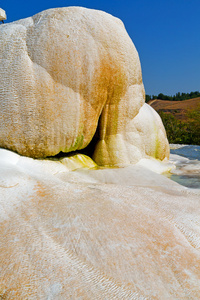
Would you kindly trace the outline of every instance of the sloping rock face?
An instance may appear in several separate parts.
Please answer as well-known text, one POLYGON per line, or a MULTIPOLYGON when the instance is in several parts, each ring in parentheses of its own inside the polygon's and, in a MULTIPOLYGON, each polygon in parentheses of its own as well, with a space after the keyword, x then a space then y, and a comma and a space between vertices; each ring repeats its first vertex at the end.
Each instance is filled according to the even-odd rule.
POLYGON ((77 7, 60 8, 44 11, 32 17, 8 24, 2 25, 0 29, 0 42, 1 46, 0 59, 0 118, 1 122, 0 135, 0 146, 14 151, 23 155, 37 158, 56 155, 60 152, 70 152, 85 148, 91 141, 96 131, 97 140, 94 145, 94 159, 98 164, 119 166, 137 162, 141 158, 147 156, 153 156, 162 160, 169 155, 168 143, 162 123, 147 106, 143 107, 145 94, 142 79, 140 63, 138 54, 121 21, 104 12, 77 7))
MULTIPOLYGON (((147 299, 164 300, 174 299, 191 300, 199 299, 200 291, 200 200, 200 190, 193 190, 184 188, 167 178, 142 167, 137 164, 122 168, 101 168, 97 170, 84 169, 72 172, 67 171, 70 166, 55 160, 35 160, 0 148, 0 299, 14 300, 23 299, 33 300, 37 299, 74 300, 80 299, 125 300, 143 300, 147 299)), ((77 163, 77 157, 73 161, 77 163)))

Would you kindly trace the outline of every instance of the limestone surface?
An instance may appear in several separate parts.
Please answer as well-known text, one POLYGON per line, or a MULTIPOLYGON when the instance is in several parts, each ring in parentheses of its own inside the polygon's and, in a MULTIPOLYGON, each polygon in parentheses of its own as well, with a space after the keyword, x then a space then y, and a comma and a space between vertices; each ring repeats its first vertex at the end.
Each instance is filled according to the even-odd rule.
POLYGON ((144 103, 145 94, 142 79, 141 68, 138 54, 133 43, 128 35, 122 22, 118 19, 104 12, 77 7, 67 7, 47 10, 28 18, 0 26, 0 42, 1 46, 0 59, 0 146, 14 151, 23 155, 37 158, 42 157, 53 156, 61 152, 70 152, 83 149, 93 141, 93 157, 98 164, 120 166, 126 165, 137 162, 141 157, 152 156, 162 160, 169 155, 169 147, 164 128, 158 116, 149 108, 144 103))

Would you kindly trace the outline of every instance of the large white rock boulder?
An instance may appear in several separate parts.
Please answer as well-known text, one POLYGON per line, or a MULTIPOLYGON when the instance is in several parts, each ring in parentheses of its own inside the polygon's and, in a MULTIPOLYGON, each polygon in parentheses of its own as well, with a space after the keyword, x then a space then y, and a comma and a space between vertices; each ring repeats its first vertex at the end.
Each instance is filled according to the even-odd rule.
POLYGON ((147 105, 143 108, 145 94, 142 79, 140 63, 137 51, 120 20, 104 12, 77 7, 51 9, 40 13, 32 17, 8 24, 0 27, 0 42, 1 46, 0 59, 0 146, 14 151, 26 156, 37 157, 53 156, 61 152, 69 152, 85 148, 91 141, 97 129, 97 139, 94 144, 94 159, 98 164, 119 166, 137 162, 142 157, 153 156, 162 160, 169 155, 169 147, 164 128, 157 114, 151 112, 147 105))

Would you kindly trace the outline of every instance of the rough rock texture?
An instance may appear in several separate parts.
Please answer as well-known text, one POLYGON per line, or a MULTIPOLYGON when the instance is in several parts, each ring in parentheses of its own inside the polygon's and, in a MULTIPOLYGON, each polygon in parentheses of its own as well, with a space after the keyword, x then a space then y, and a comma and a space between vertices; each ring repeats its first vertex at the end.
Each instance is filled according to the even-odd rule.
POLYGON ((200 190, 192 190, 184 188, 164 177, 141 167, 136 164, 125 168, 86 170, 69 172, 61 162, 47 160, 43 161, 19 156, 6 150, 0 150, 0 299, 24 299, 33 300, 37 299, 70 300, 84 299, 113 300, 142 300, 146 299, 165 300, 177 299, 194 300, 199 299, 200 291, 200 190))
POLYGON ((2 9, 0 7, 0 21, 5 20, 6 20, 6 12, 2 9))
POLYGON ((77 7, 60 8, 44 11, 32 17, 0 26, 0 42, 1 46, 0 59, 0 146, 17 152, 25 156, 38 157, 53 156, 61 151, 68 152, 83 149, 90 143, 98 126, 99 137, 94 155, 96 162, 105 165, 124 165, 136 162, 142 157, 152 155, 160 159, 168 157, 169 149, 163 126, 155 113, 147 112, 148 108, 141 108, 144 103, 144 91, 138 54, 121 21, 104 12, 77 7), (133 121, 136 116, 137 122, 133 121))

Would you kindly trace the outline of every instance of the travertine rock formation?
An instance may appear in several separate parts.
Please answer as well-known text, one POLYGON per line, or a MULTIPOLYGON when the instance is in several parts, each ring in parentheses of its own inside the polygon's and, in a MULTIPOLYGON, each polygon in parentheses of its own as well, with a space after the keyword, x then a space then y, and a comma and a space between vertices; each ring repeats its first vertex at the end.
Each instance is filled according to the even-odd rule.
POLYGON ((98 164, 119 166, 137 162, 141 158, 147 156, 153 156, 162 160, 169 155, 168 143, 162 123, 156 114, 144 104, 144 91, 138 54, 121 21, 104 12, 77 7, 60 8, 44 11, 32 17, 0 26, 0 42, 1 46, 0 59, 0 146, 17 152, 22 155, 34 157, 43 157, 55 155, 61 151, 69 152, 85 148, 91 141, 97 128, 99 135, 94 147, 94 159, 98 164))
POLYGON ((6 14, 5 9, 4 11, 1 7, 0 10, 0 21, 6 20, 6 14))

